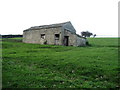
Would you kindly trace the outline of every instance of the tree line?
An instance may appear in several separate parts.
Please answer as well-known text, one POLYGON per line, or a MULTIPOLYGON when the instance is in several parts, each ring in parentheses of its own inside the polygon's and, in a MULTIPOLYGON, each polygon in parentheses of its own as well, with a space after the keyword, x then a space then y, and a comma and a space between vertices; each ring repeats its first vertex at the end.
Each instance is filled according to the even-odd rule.
POLYGON ((23 35, 0 35, 2 38, 12 38, 19 37, 23 37, 23 35))

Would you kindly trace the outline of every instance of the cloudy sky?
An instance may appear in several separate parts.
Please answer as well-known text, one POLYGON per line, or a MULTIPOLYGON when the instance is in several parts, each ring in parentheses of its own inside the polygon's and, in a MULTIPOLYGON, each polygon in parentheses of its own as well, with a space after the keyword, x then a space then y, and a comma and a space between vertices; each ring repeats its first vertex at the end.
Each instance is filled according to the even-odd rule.
POLYGON ((5 34, 22 34, 24 30, 32 26, 48 25, 49 24, 60 23, 68 21, 72 21, 71 22, 75 28, 78 34, 80 34, 81 31, 89 31, 93 33, 93 34, 97 34, 99 36, 117 36, 118 34, 118 1, 120 0, 1 0, 0 3, 0 34, 4 35, 5 34))

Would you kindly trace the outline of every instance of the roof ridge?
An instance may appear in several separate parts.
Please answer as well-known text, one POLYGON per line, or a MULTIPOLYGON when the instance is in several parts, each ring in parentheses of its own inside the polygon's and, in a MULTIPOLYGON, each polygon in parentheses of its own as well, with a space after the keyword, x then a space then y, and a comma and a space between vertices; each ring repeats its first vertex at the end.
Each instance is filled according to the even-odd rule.
POLYGON ((35 26, 29 27, 32 28, 36 27, 40 27, 53 26, 58 25, 59 26, 63 26, 61 25, 68 23, 72 23, 69 21, 61 23, 50 24, 46 25, 35 26))

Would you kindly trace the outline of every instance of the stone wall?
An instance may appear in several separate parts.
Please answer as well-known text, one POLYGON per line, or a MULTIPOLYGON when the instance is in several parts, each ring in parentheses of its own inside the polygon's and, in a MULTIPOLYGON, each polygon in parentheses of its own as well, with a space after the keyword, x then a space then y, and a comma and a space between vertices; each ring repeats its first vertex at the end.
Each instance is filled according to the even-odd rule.
POLYGON ((59 34, 59 40, 58 41, 59 45, 62 45, 61 40, 61 27, 58 27, 54 28, 50 28, 35 30, 28 30, 23 32, 23 42, 28 43, 36 43, 43 44, 42 41, 44 39, 41 38, 41 34, 45 34, 45 40, 48 42, 45 44, 55 44, 55 34, 59 34))
POLYGON ((75 46, 86 46, 86 39, 82 38, 78 36, 77 37, 77 45, 75 46))
POLYGON ((71 31, 65 30, 64 32, 64 36, 69 36, 69 39, 68 43, 69 41, 69 46, 76 46, 76 35, 75 34, 70 32, 71 31))

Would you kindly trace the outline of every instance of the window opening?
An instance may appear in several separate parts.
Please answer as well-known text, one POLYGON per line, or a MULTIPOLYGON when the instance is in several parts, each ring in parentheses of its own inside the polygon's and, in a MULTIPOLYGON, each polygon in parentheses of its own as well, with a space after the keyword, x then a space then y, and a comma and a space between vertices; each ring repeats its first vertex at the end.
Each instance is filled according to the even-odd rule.
POLYGON ((55 34, 55 40, 59 40, 59 34, 55 34))
POLYGON ((41 38, 44 39, 45 39, 45 34, 41 34, 41 38))

